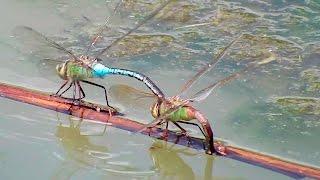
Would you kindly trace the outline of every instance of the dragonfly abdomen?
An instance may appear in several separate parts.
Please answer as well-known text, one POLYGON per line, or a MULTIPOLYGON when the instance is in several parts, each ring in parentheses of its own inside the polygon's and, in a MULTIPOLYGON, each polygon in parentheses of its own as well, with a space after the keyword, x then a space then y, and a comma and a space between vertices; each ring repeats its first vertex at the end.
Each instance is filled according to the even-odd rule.
POLYGON ((161 98, 165 97, 164 96, 164 95, 160 89, 146 76, 138 72, 125 69, 115 68, 110 68, 103 65, 103 64, 98 63, 93 66, 93 77, 98 77, 102 78, 110 74, 127 76, 130 77, 132 77, 141 81, 156 95, 161 98))

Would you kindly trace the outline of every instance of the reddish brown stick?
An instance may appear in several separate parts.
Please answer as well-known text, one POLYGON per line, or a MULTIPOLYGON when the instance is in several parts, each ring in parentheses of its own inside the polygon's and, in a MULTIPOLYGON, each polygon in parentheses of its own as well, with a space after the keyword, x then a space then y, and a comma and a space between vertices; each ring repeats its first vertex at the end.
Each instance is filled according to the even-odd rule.
MULTIPOLYGON (((103 106, 90 103, 85 103, 81 105, 75 105, 69 100, 57 97, 52 97, 45 93, 24 88, 6 84, 0 82, 0 96, 6 98, 42 107, 86 119, 96 122, 110 123, 114 127, 134 132, 142 128, 144 124, 121 117, 115 116, 110 117, 108 113, 103 106), (96 109, 97 106, 102 111, 98 112, 96 109)), ((228 145, 225 145, 221 142, 215 141, 214 143, 216 148, 227 157, 239 160, 266 168, 294 177, 308 177, 320 179, 320 168, 300 164, 299 163, 285 160, 279 158, 245 149, 228 145)), ((169 131, 168 141, 193 148, 198 150, 203 149, 203 144, 204 140, 202 139, 192 137, 188 138, 178 136, 176 133, 169 131)), ((162 129, 155 128, 150 132, 150 137, 161 138, 162 129)), ((143 134, 149 134, 148 132, 143 132, 143 134)))

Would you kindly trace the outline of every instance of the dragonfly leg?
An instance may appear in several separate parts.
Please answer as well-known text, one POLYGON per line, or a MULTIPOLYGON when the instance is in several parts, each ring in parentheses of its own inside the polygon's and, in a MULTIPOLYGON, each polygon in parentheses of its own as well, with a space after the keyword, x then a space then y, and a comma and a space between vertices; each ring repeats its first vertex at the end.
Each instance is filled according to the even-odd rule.
POLYGON ((186 130, 180 126, 177 122, 181 122, 182 121, 178 121, 176 122, 172 122, 182 131, 182 135, 187 137, 188 139, 188 143, 192 142, 191 141, 191 140, 186 130))
POLYGON ((72 82, 73 86, 73 95, 72 98, 74 102, 76 100, 77 88, 76 83, 74 82, 72 82))
POLYGON ((84 80, 82 80, 80 81, 94 86, 96 86, 102 88, 104 91, 106 102, 109 107, 109 104, 107 96, 107 91, 105 87, 101 85, 88 81, 84 80))
MULTIPOLYGON (((107 91, 105 87, 101 85, 88 81, 84 80, 82 80, 80 81, 94 86, 96 86, 102 88, 104 90, 105 98, 108 108, 109 107, 115 110, 116 111, 114 107, 110 106, 108 100, 107 95, 107 91)), ((112 112, 110 108, 109 111, 110 117, 112 114, 112 112)))
POLYGON ((76 81, 76 85, 78 86, 79 92, 78 91, 79 95, 79 100, 84 99, 82 98, 86 98, 84 97, 86 96, 82 87, 81 86, 79 81, 76 81))
POLYGON ((193 125, 198 127, 204 136, 206 137, 206 136, 202 129, 198 124, 190 122, 182 121, 178 121, 176 122, 187 124, 193 125))
POLYGON ((80 89, 77 83, 77 81, 73 81, 72 83, 73 89, 73 93, 72 100, 75 105, 80 105, 81 101, 80 102, 81 98, 80 89), (78 99, 76 98, 77 94, 78 91, 79 93, 79 97, 78 99))
POLYGON ((159 124, 166 123, 166 127, 163 132, 162 135, 162 139, 163 137, 166 141, 168 138, 168 123, 169 125, 168 121, 165 121, 159 124))
POLYGON ((186 134, 187 131, 183 128, 177 123, 178 122, 180 122, 179 121, 175 122, 173 122, 182 132, 182 134, 186 134))
POLYGON ((61 90, 62 89, 64 88, 69 81, 70 80, 66 80, 58 90, 58 91, 54 94, 60 96, 58 94, 61 90))
POLYGON ((62 93, 56 95, 61 96, 66 92, 72 87, 73 83, 71 82, 68 88, 63 91, 62 93))
POLYGON ((152 130, 152 128, 157 127, 155 126, 161 125, 167 121, 160 120, 162 121, 159 121, 158 123, 151 126, 146 127, 148 130, 148 134, 150 137, 152 130))

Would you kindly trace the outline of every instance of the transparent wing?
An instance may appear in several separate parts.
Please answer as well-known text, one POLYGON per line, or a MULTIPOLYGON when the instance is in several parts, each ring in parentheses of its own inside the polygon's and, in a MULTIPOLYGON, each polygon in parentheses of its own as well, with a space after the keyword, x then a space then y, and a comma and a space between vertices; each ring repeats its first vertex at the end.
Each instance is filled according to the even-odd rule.
POLYGON ((214 89, 221 87, 236 79, 240 77, 246 73, 254 68, 258 67, 260 65, 266 64, 271 62, 275 60, 276 58, 276 57, 272 52, 271 55, 267 58, 261 61, 252 63, 250 64, 245 68, 238 72, 234 73, 227 77, 218 81, 219 82, 214 83, 207 87, 197 92, 193 97, 188 100, 191 102, 197 102, 201 101, 205 99, 212 93, 214 89))
POLYGON ((118 11, 118 10, 120 7, 122 3, 122 0, 119 0, 119 1, 113 10, 112 15, 109 16, 106 18, 106 21, 104 25, 100 27, 98 32, 89 45, 87 49, 85 54, 89 55, 88 54, 89 52, 94 46, 97 42, 102 36, 103 32, 107 26, 111 17, 112 16, 114 16, 118 11))
POLYGON ((41 59, 45 59, 57 61, 62 61, 67 58, 72 58, 76 60, 77 60, 77 57, 70 51, 66 49, 52 40, 30 27, 24 26, 18 26, 12 31, 14 38, 22 42, 23 46, 19 48, 22 52, 40 57, 41 59))
POLYGON ((184 85, 180 91, 177 96, 182 96, 187 90, 191 88, 194 83, 203 75, 207 72, 214 68, 217 63, 221 60, 226 53, 229 48, 237 41, 241 38, 242 34, 236 38, 232 41, 216 56, 215 57, 212 62, 209 63, 204 67, 196 74, 184 85))
POLYGON ((102 55, 109 49, 127 36, 129 35, 144 24, 149 20, 153 18, 155 16, 165 7, 171 2, 175 0, 167 0, 169 1, 165 1, 162 5, 157 8, 150 14, 140 22, 133 28, 123 35, 115 40, 109 45, 105 48, 101 50, 101 52, 97 54, 96 58, 100 57, 102 55))
POLYGON ((261 61, 252 63, 242 70, 238 72, 234 73, 227 77, 215 83, 214 83, 198 92, 191 98, 183 101, 178 105, 169 109, 164 113, 162 115, 155 119, 150 123, 145 125, 138 131, 136 132, 141 132, 143 131, 147 128, 153 127, 159 124, 160 123, 165 119, 170 116, 170 114, 176 111, 180 108, 186 105, 191 102, 197 102, 201 101, 205 99, 212 93, 215 88, 221 87, 245 74, 247 72, 252 69, 257 67, 271 62, 275 60, 276 58, 275 54, 271 53, 271 55, 267 58, 261 61))
POLYGON ((119 84, 110 87, 109 92, 112 98, 113 98, 118 102, 123 105, 127 107, 131 107, 138 108, 148 109, 151 107, 152 103, 154 103, 157 98, 158 97, 153 94, 149 93, 139 90, 136 89, 127 85, 119 84))

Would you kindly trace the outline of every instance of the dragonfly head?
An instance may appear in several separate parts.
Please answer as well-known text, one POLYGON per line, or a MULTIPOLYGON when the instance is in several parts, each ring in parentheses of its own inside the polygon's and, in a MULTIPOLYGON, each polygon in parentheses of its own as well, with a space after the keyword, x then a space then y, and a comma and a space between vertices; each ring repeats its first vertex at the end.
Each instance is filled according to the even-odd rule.
POLYGON ((60 78, 65 79, 67 79, 66 66, 66 64, 67 62, 59 64, 56 66, 56 71, 60 78))

